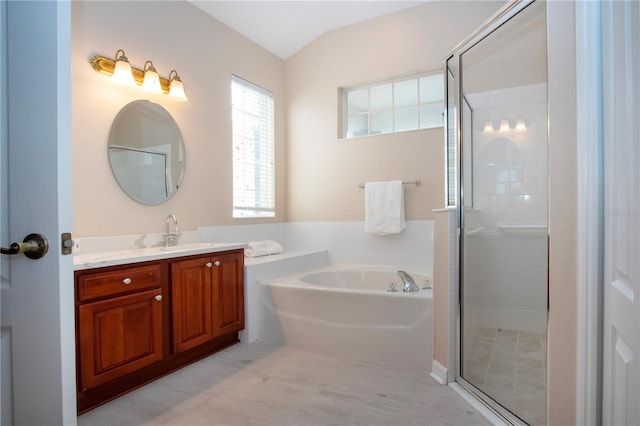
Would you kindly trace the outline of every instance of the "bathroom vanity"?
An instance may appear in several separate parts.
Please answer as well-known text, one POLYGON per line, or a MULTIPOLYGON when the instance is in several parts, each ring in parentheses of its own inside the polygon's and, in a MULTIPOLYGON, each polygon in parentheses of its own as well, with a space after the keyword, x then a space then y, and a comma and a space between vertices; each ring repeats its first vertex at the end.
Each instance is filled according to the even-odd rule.
POLYGON ((243 251, 240 245, 218 245, 196 244, 190 247, 172 250, 148 249, 113 252, 102 257, 94 255, 76 256, 75 263, 75 296, 78 412, 81 413, 179 368, 238 342, 238 332, 244 328, 244 316, 243 251))

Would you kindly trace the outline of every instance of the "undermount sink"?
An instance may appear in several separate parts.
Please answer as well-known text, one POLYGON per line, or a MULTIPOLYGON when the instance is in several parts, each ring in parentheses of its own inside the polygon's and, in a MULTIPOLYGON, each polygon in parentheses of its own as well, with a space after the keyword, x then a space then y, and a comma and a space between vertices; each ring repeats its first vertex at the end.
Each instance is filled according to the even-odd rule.
POLYGON ((196 250, 203 249, 216 248, 229 245, 229 243, 190 243, 186 244, 179 244, 174 246, 166 247, 156 247, 141 249, 137 250, 150 250, 171 251, 175 251, 196 250))

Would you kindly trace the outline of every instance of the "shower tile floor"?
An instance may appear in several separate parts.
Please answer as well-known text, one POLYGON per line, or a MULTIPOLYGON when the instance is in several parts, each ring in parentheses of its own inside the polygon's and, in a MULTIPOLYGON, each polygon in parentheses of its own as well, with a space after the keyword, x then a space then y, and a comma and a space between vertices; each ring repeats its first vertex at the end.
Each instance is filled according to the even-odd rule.
POLYGON ((544 425, 546 406, 546 335, 538 333, 482 327, 478 333, 467 341, 470 347, 467 357, 464 361, 464 372, 463 377, 529 424, 534 425, 544 425))
POLYGON ((429 375, 431 369, 429 365, 419 368, 343 359, 311 352, 291 346, 275 346, 257 342, 249 344, 240 343, 162 378, 78 417, 78 425, 258 425, 265 426, 306 425, 398 425, 461 426, 488 425, 489 423, 450 387, 437 384, 429 375))

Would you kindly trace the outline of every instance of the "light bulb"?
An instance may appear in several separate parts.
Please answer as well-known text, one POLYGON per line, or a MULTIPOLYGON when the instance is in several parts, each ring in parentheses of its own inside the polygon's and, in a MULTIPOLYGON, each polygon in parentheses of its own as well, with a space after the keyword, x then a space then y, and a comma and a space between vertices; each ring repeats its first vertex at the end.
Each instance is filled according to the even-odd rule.
POLYGON ((144 68, 144 78, 142 86, 142 89, 146 91, 151 93, 160 94, 163 92, 160 83, 159 77, 157 72, 151 61, 146 61, 144 68))
POLYGON ((118 84, 128 86, 135 86, 136 84, 132 74, 131 66, 123 50, 117 50, 115 57, 115 61, 114 70, 112 76, 112 80, 118 84), (122 54, 118 57, 119 52, 122 54))
POLYGON ((186 95, 184 91, 184 86, 182 81, 175 70, 172 70, 169 75, 170 85, 168 96, 168 98, 176 101, 183 102, 187 101, 186 95), (172 77, 173 72, 176 74, 172 77))
POLYGON ((510 128, 508 120, 501 120, 500 125, 499 131, 502 132, 507 132, 511 129, 510 128))
POLYGON ((486 133, 493 132, 494 128, 493 127, 493 123, 490 121, 486 121, 484 125, 484 127, 483 132, 486 133))
POLYGON ((524 119, 518 119, 516 123, 515 130, 518 131, 526 131, 527 129, 524 119))

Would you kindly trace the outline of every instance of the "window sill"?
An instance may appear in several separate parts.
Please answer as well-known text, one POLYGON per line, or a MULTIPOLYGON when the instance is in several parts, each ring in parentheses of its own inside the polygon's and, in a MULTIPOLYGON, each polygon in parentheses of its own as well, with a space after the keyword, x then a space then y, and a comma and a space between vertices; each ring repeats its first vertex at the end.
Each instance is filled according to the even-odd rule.
POLYGON ((425 128, 402 131, 385 133, 372 134, 347 138, 348 137, 338 137, 337 140, 340 141, 348 141, 374 137, 383 136, 398 135, 412 133, 417 132, 430 131, 439 129, 443 129, 444 127, 442 124, 441 126, 437 126, 425 128))

